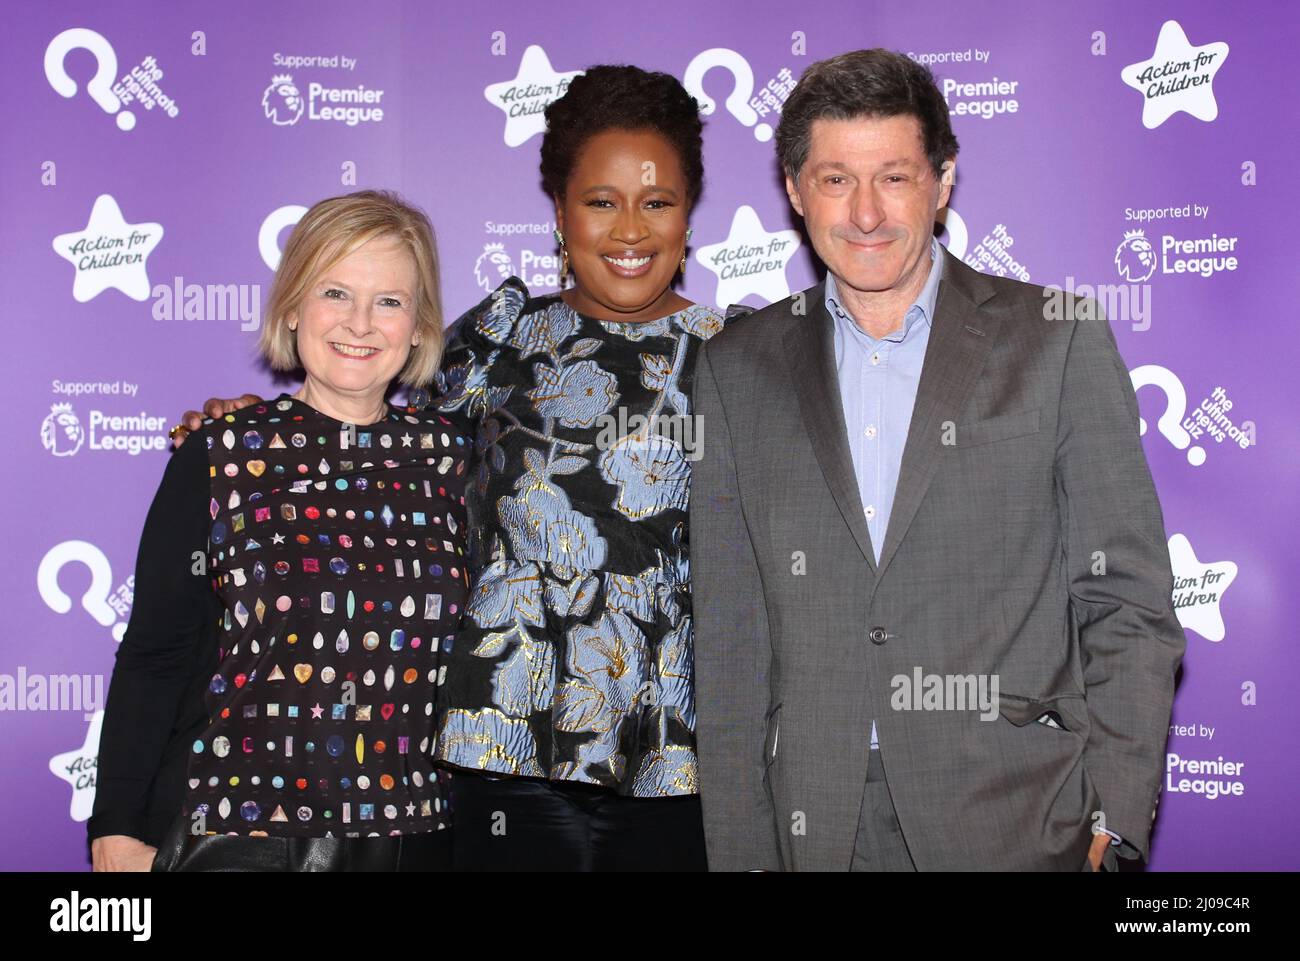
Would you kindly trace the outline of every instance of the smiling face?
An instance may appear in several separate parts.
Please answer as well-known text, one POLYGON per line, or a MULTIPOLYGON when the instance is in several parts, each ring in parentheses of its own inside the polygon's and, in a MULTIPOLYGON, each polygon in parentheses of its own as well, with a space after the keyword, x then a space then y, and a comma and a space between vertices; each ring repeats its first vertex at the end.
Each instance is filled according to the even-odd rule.
POLYGON ((811 124, 809 154, 796 180, 787 176, 786 185, 791 204, 803 216, 812 244, 847 298, 871 299, 873 295, 908 301, 923 288, 930 264, 929 251, 937 211, 946 206, 952 186, 936 177, 924 151, 920 122, 914 115, 863 117, 847 120, 819 118, 811 124))
POLYGON ((582 148, 562 198, 556 198, 556 221, 568 252, 576 285, 562 296, 574 309, 604 320, 635 321, 654 319, 683 308, 688 303, 670 288, 685 250, 688 213, 686 180, 674 146, 654 131, 609 130, 593 136, 582 148))
POLYGON ((417 266, 408 248, 393 237, 377 237, 363 244, 312 282, 299 308, 296 329, 298 354, 314 394, 352 405, 378 405, 387 388, 406 363, 415 337, 417 266))

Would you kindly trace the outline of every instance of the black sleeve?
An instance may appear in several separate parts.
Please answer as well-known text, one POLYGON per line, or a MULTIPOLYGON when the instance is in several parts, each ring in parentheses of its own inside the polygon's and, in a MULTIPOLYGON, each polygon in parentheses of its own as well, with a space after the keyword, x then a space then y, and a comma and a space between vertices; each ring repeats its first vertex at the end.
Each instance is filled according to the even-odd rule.
POLYGON ((187 745, 179 739, 202 720, 202 691, 216 661, 217 619, 222 611, 206 570, 211 489, 204 431, 193 432, 170 460, 147 516, 135 566, 134 599, 128 626, 117 653, 101 731, 93 811, 87 827, 89 839, 121 833, 157 845, 167 821, 178 813, 183 795, 187 745))

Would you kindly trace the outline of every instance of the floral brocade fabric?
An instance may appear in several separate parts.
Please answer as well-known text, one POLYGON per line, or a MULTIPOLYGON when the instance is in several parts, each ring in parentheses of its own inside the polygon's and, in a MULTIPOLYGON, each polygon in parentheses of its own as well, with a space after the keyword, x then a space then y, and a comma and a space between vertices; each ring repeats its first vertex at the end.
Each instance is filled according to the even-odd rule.
POLYGON ((477 427, 475 462, 466 487, 472 584, 464 619, 449 656, 439 704, 438 758, 470 770, 598 784, 633 797, 697 794, 691 605, 686 527, 692 453, 701 438, 690 414, 690 390, 699 348, 724 326, 724 316, 701 304, 646 323, 603 321, 577 313, 556 295, 532 299, 522 281, 512 277, 451 327, 434 407, 464 413, 477 427))

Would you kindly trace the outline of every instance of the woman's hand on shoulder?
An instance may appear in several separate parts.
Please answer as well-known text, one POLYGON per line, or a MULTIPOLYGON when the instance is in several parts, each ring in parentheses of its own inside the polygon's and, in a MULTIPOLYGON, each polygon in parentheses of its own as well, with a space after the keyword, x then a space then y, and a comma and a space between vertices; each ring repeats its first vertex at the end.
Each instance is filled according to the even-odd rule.
POLYGON ((151 870, 157 849, 133 837, 122 835, 109 835, 96 838, 91 842, 92 868, 93 872, 147 872, 151 870))
POLYGON ((203 413, 189 409, 182 416, 177 426, 173 428, 170 434, 174 448, 179 448, 190 432, 200 429, 204 416, 215 419, 256 403, 261 403, 263 398, 255 394, 247 393, 237 398, 226 399, 220 398, 209 398, 203 406, 203 413))

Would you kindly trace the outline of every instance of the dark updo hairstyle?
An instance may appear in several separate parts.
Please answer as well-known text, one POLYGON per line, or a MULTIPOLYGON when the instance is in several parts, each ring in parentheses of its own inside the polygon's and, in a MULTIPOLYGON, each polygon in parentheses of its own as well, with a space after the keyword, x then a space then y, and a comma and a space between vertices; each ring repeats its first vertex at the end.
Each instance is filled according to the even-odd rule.
POLYGON ((550 197, 562 197, 582 146, 592 137, 609 130, 652 131, 666 139, 677 152, 687 184, 687 207, 692 207, 698 198, 703 185, 702 128, 698 103, 671 74, 648 71, 629 65, 596 65, 574 79, 563 96, 549 104, 545 111, 547 128, 542 141, 540 169, 543 188, 550 197))

